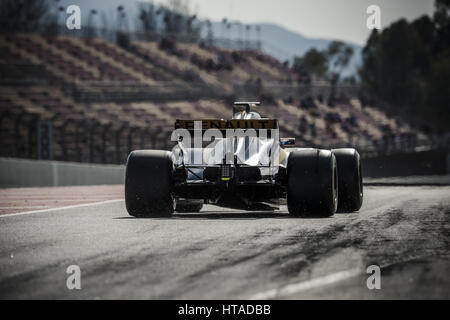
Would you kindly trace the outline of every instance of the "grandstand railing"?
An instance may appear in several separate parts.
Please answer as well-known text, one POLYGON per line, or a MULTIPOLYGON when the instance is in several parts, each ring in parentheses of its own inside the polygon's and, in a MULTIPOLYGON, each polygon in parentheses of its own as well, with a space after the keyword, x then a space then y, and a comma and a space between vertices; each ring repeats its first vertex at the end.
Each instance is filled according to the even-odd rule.
POLYGON ((235 39, 215 38, 211 38, 198 34, 176 33, 171 33, 163 31, 138 31, 122 30, 118 28, 114 29, 89 26, 81 26, 81 29, 68 29, 66 25, 62 24, 48 23, 40 22, 32 26, 27 26, 27 22, 22 22, 23 28, 16 28, 17 20, 8 20, 2 19, 0 22, 0 29, 3 32, 22 32, 55 36, 61 35, 66 36, 72 36, 86 38, 102 38, 112 42, 118 42, 120 37, 125 36, 130 40, 151 41, 158 41, 165 37, 169 37, 181 43, 197 43, 202 42, 207 45, 237 49, 262 49, 262 41, 235 39))
MULTIPOLYGON (((137 127, 126 121, 115 123, 102 123, 101 119, 95 120, 77 119, 65 119, 63 123, 56 124, 56 120, 40 119, 37 115, 16 113, 12 110, 0 113, 0 156, 7 157, 24 158, 110 164, 122 164, 126 162, 127 155, 134 149, 161 149, 170 150, 175 142, 170 142, 170 128, 152 127, 137 127), (3 129, 7 123, 12 129, 8 132, 3 129)), ((413 135, 393 135, 372 143, 355 145, 351 143, 325 146, 309 146, 322 148, 357 147, 362 157, 367 158, 398 153, 407 153, 431 150, 450 150, 450 137, 435 137, 420 140, 413 135)))
POLYGON ((75 100, 79 102, 106 102, 110 101, 119 102, 144 101, 169 101, 186 100, 188 101, 211 98, 216 99, 227 99, 230 95, 202 83, 188 83, 190 84, 167 82, 160 82, 151 85, 138 82, 128 81, 97 81, 95 82, 85 82, 73 84, 72 86, 66 86, 65 91, 69 91, 75 100))
POLYGON ((414 135, 408 135, 404 136, 400 135, 393 135, 377 140, 370 142, 372 143, 361 144, 353 147, 357 147, 362 157, 366 158, 389 155, 399 153, 410 153, 434 150, 445 150, 450 151, 450 138, 446 137, 436 136, 425 139, 419 139, 414 135))
POLYGON ((55 120, 42 120, 36 115, 7 112, 0 113, 0 157, 31 158, 31 159, 50 160, 111 164, 125 164, 128 154, 134 149, 164 149, 169 150, 173 144, 170 140, 170 134, 167 128, 151 127, 136 127, 127 122, 113 124, 103 124, 100 119, 96 121, 82 119, 78 120, 66 118, 62 124, 54 125, 55 120), (13 127, 9 134, 4 128, 7 122, 13 127))
POLYGON ((357 96, 360 89, 360 86, 340 85, 333 87, 326 83, 317 82, 317 83, 306 84, 291 82, 264 82, 260 85, 254 82, 235 82, 233 84, 233 90, 236 96, 246 96, 250 94, 256 98, 262 95, 269 95, 276 99, 283 99, 289 97, 293 99, 302 99, 309 96, 316 97, 320 96, 325 97, 329 97, 332 92, 333 92, 335 96, 342 96, 353 97, 357 96))

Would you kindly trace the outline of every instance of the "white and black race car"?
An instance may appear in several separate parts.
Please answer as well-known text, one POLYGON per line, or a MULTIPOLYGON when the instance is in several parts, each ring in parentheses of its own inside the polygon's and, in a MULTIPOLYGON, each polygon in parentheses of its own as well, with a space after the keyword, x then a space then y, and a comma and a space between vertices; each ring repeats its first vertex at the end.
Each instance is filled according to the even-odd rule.
POLYGON ((328 150, 311 148, 296 148, 294 138, 280 139, 278 133, 278 120, 265 118, 255 111, 258 102, 235 102, 232 120, 214 119, 190 120, 176 120, 172 140, 177 142, 172 151, 152 150, 137 150, 130 153, 126 168, 125 193, 126 207, 129 214, 136 217, 148 217, 169 216, 175 212, 199 212, 204 204, 212 204, 228 208, 251 210, 274 210, 286 202, 289 213, 294 216, 330 216, 337 212, 350 212, 359 210, 363 201, 363 188, 360 157, 356 149, 348 148, 328 150))

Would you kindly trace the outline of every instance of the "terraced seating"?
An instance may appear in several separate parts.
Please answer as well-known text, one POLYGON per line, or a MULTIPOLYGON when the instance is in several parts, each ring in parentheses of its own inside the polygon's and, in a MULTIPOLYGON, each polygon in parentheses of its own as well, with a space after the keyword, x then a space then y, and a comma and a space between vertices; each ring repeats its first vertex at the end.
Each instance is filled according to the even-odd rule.
POLYGON ((18 54, 13 52, 9 48, 0 45, 0 49, 2 53, 0 57, 0 80, 4 83, 8 82, 13 83, 36 81, 42 79, 43 73, 45 73, 43 65, 35 64, 31 63, 24 59, 18 54))
MULTIPOLYGON (((22 135, 30 146, 36 138, 36 131, 35 127, 37 119, 52 122, 54 140, 53 145, 53 156, 54 160, 102 162, 116 162, 121 163, 125 161, 130 148, 153 147, 163 142, 163 146, 167 146, 168 142, 167 138, 168 132, 173 126, 173 122, 169 125, 168 120, 158 117, 158 112, 148 112, 149 108, 145 109, 137 108, 131 104, 117 104, 113 103, 99 104, 80 104, 68 97, 60 90, 53 87, 35 86, 22 88, 6 87, 0 87, 0 115, 2 128, 0 132, 2 149, 6 153, 1 156, 14 156, 25 157, 29 152, 17 152, 14 142, 22 135), (164 137, 156 141, 150 136, 155 136, 156 131, 164 137), (33 122, 25 122, 20 119, 33 116, 33 122), (144 133, 148 136, 144 140, 140 135, 144 133)), ((153 105, 153 109, 161 107, 153 105)))
POLYGON ((70 76, 75 79, 83 81, 91 81, 99 79, 88 67, 76 60, 71 58, 67 55, 62 54, 62 51, 54 48, 42 41, 44 38, 34 35, 21 35, 14 37, 14 44, 20 49, 26 50, 29 53, 34 55, 45 64, 53 66, 57 68, 68 76, 70 76))
POLYGON ((86 46, 94 53, 95 52, 99 58, 120 69, 129 75, 131 79, 138 79, 144 83, 151 84, 157 81, 165 80, 163 73, 153 66, 145 62, 145 61, 123 49, 103 39, 90 39, 90 38, 82 40, 77 38, 70 38, 74 42, 79 42, 83 41, 86 46))
POLYGON ((229 91, 231 87, 223 84, 218 79, 189 61, 186 56, 184 60, 177 55, 168 54, 166 50, 161 49, 157 42, 147 42, 135 41, 132 47, 135 52, 143 57, 148 61, 153 63, 165 69, 167 72, 172 74, 173 79, 183 79, 187 81, 201 81, 209 85, 214 86, 227 87, 229 91))
POLYGON ((188 44, 178 43, 177 46, 179 48, 180 52, 184 53, 184 56, 191 58, 194 54, 198 57, 198 61, 202 61, 205 62, 209 60, 210 60, 217 64, 218 63, 217 58, 217 56, 213 53, 204 48, 203 48, 197 44, 188 44))
POLYGON ((375 150, 383 148, 401 138, 426 139, 425 135, 386 113, 369 106, 362 106, 356 98, 347 103, 337 102, 332 106, 320 99, 309 98, 304 100, 267 98, 258 86, 270 86, 271 82, 289 82, 292 75, 290 69, 271 57, 253 50, 241 52, 216 48, 205 48, 195 44, 175 44, 169 48, 154 42, 132 42, 127 50, 103 39, 84 39, 64 36, 54 37, 26 34, 0 34, 0 77, 0 139, 2 156, 34 157, 36 153, 36 120, 51 121, 53 128, 53 159, 123 164, 129 151, 134 148, 171 148, 170 135, 175 119, 231 118, 231 106, 226 101, 231 94, 241 95, 233 89, 246 85, 256 97, 261 94, 263 102, 260 112, 265 116, 279 119, 281 137, 297 137, 299 146, 337 147, 353 145, 375 150))

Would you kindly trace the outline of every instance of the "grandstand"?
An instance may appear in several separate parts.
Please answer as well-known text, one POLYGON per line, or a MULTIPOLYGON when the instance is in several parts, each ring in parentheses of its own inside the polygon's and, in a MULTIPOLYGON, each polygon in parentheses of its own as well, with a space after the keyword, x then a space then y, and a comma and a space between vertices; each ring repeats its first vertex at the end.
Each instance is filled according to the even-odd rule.
POLYGON ((231 104, 234 99, 258 99, 262 101, 261 114, 279 119, 282 136, 296 137, 299 145, 328 147, 345 146, 356 146, 368 151, 388 151, 393 142, 402 144, 402 148, 414 148, 418 141, 426 141, 428 136, 370 106, 363 106, 356 98, 346 99, 330 106, 320 95, 308 93, 297 94, 294 73, 288 66, 261 52, 254 50, 235 50, 212 47, 194 43, 178 43, 171 39, 149 42, 133 40, 125 48, 104 39, 17 33, 2 33, 0 37, 0 125, 1 157, 43 158, 41 124, 50 126, 47 158, 56 160, 101 163, 124 163, 130 150, 138 148, 170 148, 172 144, 169 139, 175 118, 226 118, 231 116, 231 104), (275 85, 290 85, 296 94, 289 96, 273 93, 270 88, 275 85))

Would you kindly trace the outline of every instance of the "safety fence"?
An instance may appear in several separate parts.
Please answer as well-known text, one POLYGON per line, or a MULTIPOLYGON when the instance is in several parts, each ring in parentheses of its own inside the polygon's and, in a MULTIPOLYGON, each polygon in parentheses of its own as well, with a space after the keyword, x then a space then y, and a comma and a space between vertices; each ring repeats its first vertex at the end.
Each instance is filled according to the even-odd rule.
MULTIPOLYGON (((171 128, 155 127, 137 127, 125 122, 116 124, 106 124, 101 121, 66 119, 41 120, 38 116, 27 113, 18 113, 7 111, 0 114, 0 157, 7 157, 80 162, 85 163, 122 164, 126 162, 127 155, 134 149, 161 149, 170 150, 175 143, 170 140, 171 128)), ((364 158, 378 157, 395 154, 435 150, 449 150, 448 138, 420 140, 414 135, 403 134, 405 135, 392 135, 370 144, 360 145, 345 143, 338 145, 302 145, 298 147, 317 147, 321 148, 356 147, 364 158)))
POLYGON ((127 123, 116 125, 104 124, 100 121, 78 120, 69 119, 48 121, 42 120, 36 116, 25 113, 17 114, 10 112, 0 113, 0 157, 27 158, 31 159, 69 161, 87 163, 122 164, 126 162, 127 156, 131 150, 140 149, 170 149, 172 144, 170 140, 170 133, 158 127, 153 128, 135 127, 127 123))

